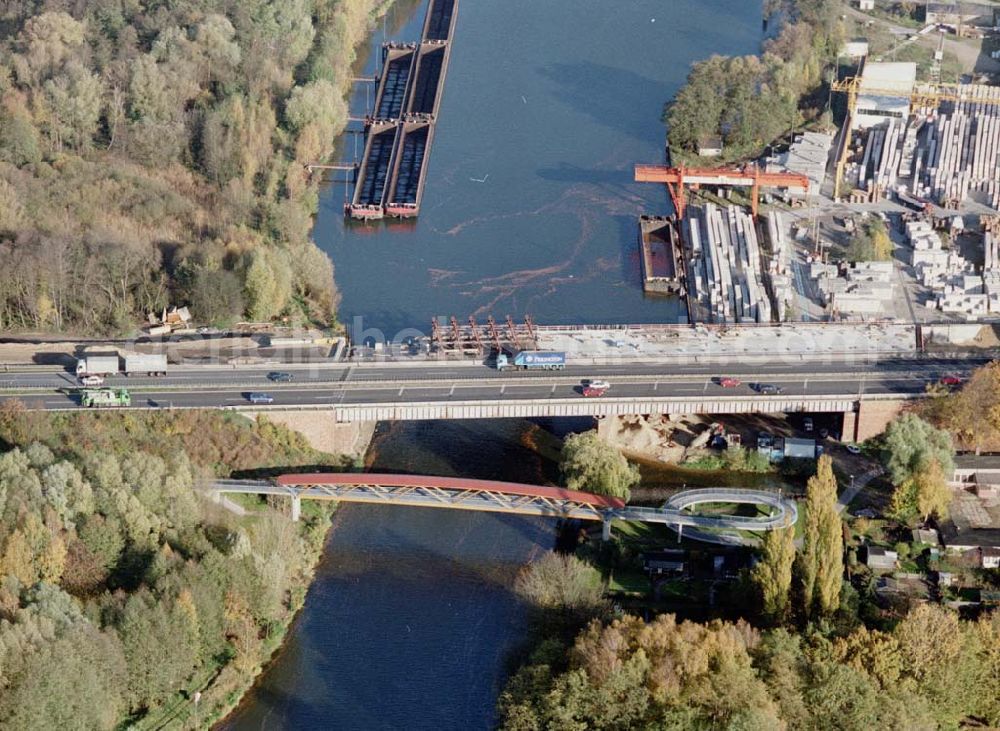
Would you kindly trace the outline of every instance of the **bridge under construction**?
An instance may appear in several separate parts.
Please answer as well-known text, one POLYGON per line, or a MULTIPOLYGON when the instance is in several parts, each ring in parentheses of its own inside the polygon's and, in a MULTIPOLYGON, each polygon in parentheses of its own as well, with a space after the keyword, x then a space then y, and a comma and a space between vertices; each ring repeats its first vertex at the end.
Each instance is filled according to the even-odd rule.
POLYGON ((430 0, 420 42, 403 44, 390 42, 383 45, 383 62, 371 116, 365 117, 366 139, 362 161, 358 169, 353 197, 345 208, 346 214, 355 219, 380 219, 386 216, 402 218, 414 217, 419 214, 426 175, 426 169, 441 101, 456 20, 457 0, 430 0))

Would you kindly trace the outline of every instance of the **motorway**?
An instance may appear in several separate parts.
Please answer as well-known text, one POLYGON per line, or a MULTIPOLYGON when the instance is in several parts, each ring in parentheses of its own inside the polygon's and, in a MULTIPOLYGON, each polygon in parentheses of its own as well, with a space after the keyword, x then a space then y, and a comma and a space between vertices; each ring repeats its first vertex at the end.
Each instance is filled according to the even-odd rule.
MULTIPOLYGON (((248 393, 262 390, 274 398, 272 408, 303 406, 317 408, 365 404, 582 399, 580 381, 597 378, 608 380, 613 385, 605 398, 748 398, 756 396, 750 384, 767 383, 782 387, 784 397, 891 395, 910 396, 923 393, 927 384, 948 373, 966 377, 989 358, 960 359, 892 359, 870 364, 804 362, 722 366, 710 364, 637 363, 602 366, 571 366, 560 372, 500 372, 482 365, 419 363, 391 365, 362 364, 285 368, 294 377, 291 383, 272 383, 266 376, 273 368, 175 367, 167 377, 108 377, 106 386, 127 386, 133 395, 133 408, 262 408, 249 404, 248 393), (721 375, 741 378, 743 385, 724 389, 714 381, 721 375)), ((17 398, 34 409, 71 409, 79 407, 79 387, 72 373, 59 371, 11 370, 0 374, 0 400, 17 398)))

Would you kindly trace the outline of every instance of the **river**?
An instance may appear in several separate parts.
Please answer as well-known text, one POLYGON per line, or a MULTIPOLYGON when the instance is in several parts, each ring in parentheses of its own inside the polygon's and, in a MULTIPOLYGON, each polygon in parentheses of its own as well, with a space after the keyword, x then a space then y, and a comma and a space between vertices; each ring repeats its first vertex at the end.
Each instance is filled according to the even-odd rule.
MULTIPOLYGON (((640 212, 664 212, 664 190, 630 182, 633 162, 663 160, 662 105, 683 81, 690 63, 713 53, 755 53, 760 38, 761 4, 742 0, 462 0, 442 108, 431 156, 422 214, 415 223, 355 225, 343 221, 344 186, 334 183, 324 190, 314 236, 335 262, 343 322, 357 317, 390 335, 406 327, 426 328, 434 315, 531 315, 540 323, 668 321, 677 317, 677 302, 642 297, 635 219, 640 212)), ((224 729, 480 729, 492 727, 509 656, 524 638, 526 613, 509 589, 518 568, 555 544, 555 526, 548 521, 459 511, 345 505, 337 512, 325 552, 304 607, 279 655, 224 729)), ((512 419, 498 422, 422 422, 381 425, 365 463, 369 469, 535 482, 556 480, 546 429, 512 419)), ((358 64, 359 75, 374 72, 376 50, 384 37, 406 41, 419 37, 424 4, 405 0, 392 10, 358 64)), ((351 160, 354 142, 345 135, 340 157, 351 160)), ((364 111, 364 89, 354 94, 352 110, 364 111)), ((561 432, 576 425, 561 423, 547 427, 561 432)))

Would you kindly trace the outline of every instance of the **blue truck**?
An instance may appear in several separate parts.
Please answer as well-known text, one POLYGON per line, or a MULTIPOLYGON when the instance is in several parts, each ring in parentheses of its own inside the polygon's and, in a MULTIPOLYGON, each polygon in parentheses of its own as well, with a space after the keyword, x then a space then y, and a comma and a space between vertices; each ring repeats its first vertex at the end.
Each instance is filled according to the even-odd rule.
POLYGON ((561 370, 565 368, 566 360, 564 352, 544 351, 520 351, 511 357, 506 353, 499 353, 496 357, 496 368, 500 371, 510 368, 521 370, 561 370))

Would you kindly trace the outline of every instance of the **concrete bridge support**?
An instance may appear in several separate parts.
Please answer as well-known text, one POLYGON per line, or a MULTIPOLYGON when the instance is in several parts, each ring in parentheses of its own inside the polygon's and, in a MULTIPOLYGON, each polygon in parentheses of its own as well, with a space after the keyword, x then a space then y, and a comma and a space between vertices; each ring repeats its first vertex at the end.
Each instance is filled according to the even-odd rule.
POLYGON ((291 520, 294 522, 298 522, 301 514, 301 497, 297 495, 291 497, 291 520))
POLYGON ((602 541, 606 541, 610 540, 612 533, 612 519, 607 517, 602 520, 602 541))
POLYGON ((860 443, 883 433, 888 425, 900 414, 905 404, 903 400, 880 400, 876 401, 866 400, 858 402, 857 412, 844 412, 842 436, 844 440, 860 443))
POLYGON ((334 454, 348 455, 354 457, 363 457, 371 441, 376 425, 375 421, 338 422, 333 411, 269 410, 257 412, 247 411, 245 415, 253 419, 261 415, 273 423, 280 424, 300 433, 314 449, 334 454))

